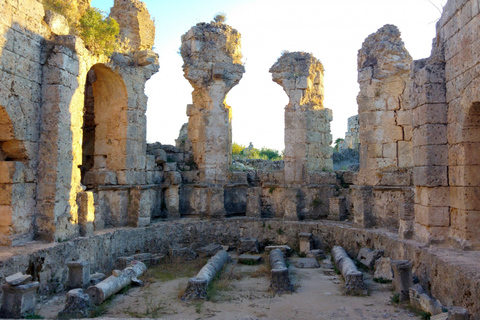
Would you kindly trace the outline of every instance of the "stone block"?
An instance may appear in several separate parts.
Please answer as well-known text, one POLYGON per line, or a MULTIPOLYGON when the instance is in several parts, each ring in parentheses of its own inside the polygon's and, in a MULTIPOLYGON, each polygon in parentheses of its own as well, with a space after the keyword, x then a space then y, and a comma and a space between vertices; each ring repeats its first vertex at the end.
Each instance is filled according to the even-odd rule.
POLYGON ((239 263, 250 265, 257 264, 261 263, 262 257, 258 255, 254 255, 242 254, 243 255, 239 255, 238 259, 239 263))
POLYGON ((52 11, 48 10, 46 10, 44 20, 52 32, 53 33, 57 35, 68 35, 70 30, 67 19, 63 16, 62 15, 52 11))
POLYGON ((436 227, 448 227, 450 223, 450 216, 449 207, 431 207, 419 205, 415 204, 415 221, 425 226, 436 227))
POLYGON ((238 251, 240 252, 238 253, 259 253, 258 240, 255 238, 240 238, 240 242, 238 251))
POLYGON ((392 262, 392 266, 394 277, 394 284, 395 292, 400 295, 400 301, 409 301, 409 291, 413 284, 412 265, 408 260, 397 260, 392 262))
POLYGON ((322 260, 326 258, 326 256, 323 250, 319 249, 313 249, 312 251, 311 249, 309 253, 307 253, 307 258, 313 258, 322 260))
POLYGON ((410 141, 399 141, 397 142, 398 146, 398 164, 399 168, 408 168, 413 167, 413 143, 410 141))
POLYGON ((376 260, 384 256, 384 250, 372 250, 368 248, 362 248, 359 252, 357 259, 358 261, 368 268, 372 269, 375 265, 376 260))
POLYGON ((74 318, 77 319, 86 318, 90 318, 93 314, 94 309, 90 301, 89 295, 79 288, 80 289, 76 289, 70 290, 67 294, 65 306, 63 310, 59 312, 58 317, 61 319, 70 319, 74 318))
POLYGON ((443 145, 447 144, 447 128, 446 124, 426 124, 413 129, 413 143, 414 147, 429 145, 443 145))
POLYGON ((312 234, 310 233, 300 233, 298 234, 299 242, 299 252, 303 253, 307 253, 311 250, 312 244, 312 234))
POLYGON ((80 236, 84 237, 93 235, 94 229, 95 214, 94 197, 93 192, 89 191, 86 191, 77 193, 77 200, 76 200, 78 208, 78 222, 80 229, 80 236))
POLYGON ((295 266, 296 268, 309 269, 319 268, 319 264, 316 258, 299 258, 295 264, 295 266))
POLYGON ((67 287, 72 289, 79 288, 85 288, 90 285, 90 261, 73 261, 67 263, 68 269, 68 282, 67 287))
POLYGON ((163 164, 167 162, 167 156, 166 152, 162 149, 156 149, 154 152, 155 159, 155 163, 158 165, 159 165, 163 164))
POLYGON ((423 206, 446 207, 450 206, 450 187, 436 187, 432 188, 428 187, 417 187, 415 190, 415 203, 423 206))
POLYGON ((389 258, 380 258, 375 261, 375 265, 374 278, 377 279, 389 280, 392 281, 393 279, 393 272, 391 264, 392 264, 392 260, 389 258))
POLYGON ((2 305, 0 311, 0 317, 5 318, 12 318, 17 319, 29 313, 34 313, 35 309, 36 299, 36 292, 39 286, 39 282, 32 282, 27 284, 16 286, 12 286, 8 284, 2 285, 3 296, 2 299, 2 305))
POLYGON ((414 183, 416 186, 435 187, 448 186, 447 166, 424 166, 420 167, 415 167, 413 173, 414 183))
POLYGON ((133 256, 126 256, 122 257, 118 257, 116 260, 116 264, 115 265, 118 270, 122 270, 128 267, 134 259, 133 256))
POLYGON ((165 172, 165 178, 166 182, 174 186, 179 185, 182 183, 182 174, 181 176, 180 172, 174 171, 168 171, 170 172, 165 172))
POLYGON ((23 273, 19 272, 17 273, 6 277, 5 280, 6 283, 12 286, 24 285, 25 284, 32 280, 32 276, 30 275, 24 275, 23 273))
POLYGON ((413 158, 416 166, 444 166, 448 165, 448 145, 427 145, 423 146, 415 146, 413 149, 413 158))
POLYGON ((448 319, 451 320, 468 320, 469 318, 469 314, 467 309, 460 307, 454 307, 456 306, 448 308, 448 319))
POLYGON ((163 169, 165 172, 169 172, 176 171, 177 169, 177 163, 175 162, 165 162, 167 163, 163 163, 163 169))

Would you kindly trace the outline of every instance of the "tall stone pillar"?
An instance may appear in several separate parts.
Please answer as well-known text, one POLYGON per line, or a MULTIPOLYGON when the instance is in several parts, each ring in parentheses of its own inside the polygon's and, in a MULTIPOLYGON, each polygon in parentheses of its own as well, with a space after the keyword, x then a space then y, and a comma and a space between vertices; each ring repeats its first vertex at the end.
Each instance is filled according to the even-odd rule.
POLYGON ((223 186, 231 163, 232 138, 231 123, 231 108, 225 102, 227 93, 239 82, 245 71, 241 58, 240 34, 233 28, 221 22, 212 22, 210 23, 200 23, 190 29, 182 38, 181 52, 184 62, 183 68, 185 77, 194 88, 192 95, 193 104, 188 105, 187 110, 188 120, 188 136, 191 143, 194 159, 200 172, 200 183, 208 185, 198 189, 207 200, 205 214, 209 216, 221 217, 225 215, 223 186))
POLYGON ((306 180, 308 172, 327 170, 333 170, 332 151, 331 146, 332 138, 330 131, 330 123, 332 119, 332 111, 323 107, 324 90, 323 83, 323 66, 320 61, 310 54, 302 52, 292 52, 283 54, 271 68, 273 81, 282 86, 289 97, 289 103, 285 108, 285 183, 290 184, 300 184, 306 180))
POLYGON ((216 183, 225 181, 231 159, 231 109, 225 102, 227 93, 240 81, 245 70, 241 62, 240 41, 240 35, 236 30, 225 24, 217 22, 210 23, 200 23, 190 29, 182 38, 181 52, 184 62, 183 68, 185 77, 194 88, 192 95, 193 103, 187 107, 187 113, 189 117, 188 128, 188 136, 191 141, 195 161, 201 173, 201 178, 203 182, 216 183))

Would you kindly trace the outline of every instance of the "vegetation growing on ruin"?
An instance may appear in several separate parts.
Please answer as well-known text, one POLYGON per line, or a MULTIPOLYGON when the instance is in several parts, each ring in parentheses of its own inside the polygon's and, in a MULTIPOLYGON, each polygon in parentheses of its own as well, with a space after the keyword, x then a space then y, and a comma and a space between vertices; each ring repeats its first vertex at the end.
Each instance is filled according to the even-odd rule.
POLYGON ((260 149, 255 148, 251 147, 247 148, 243 145, 238 144, 233 142, 232 147, 232 155, 237 156, 241 159, 259 159, 275 161, 282 160, 284 155, 277 150, 264 147, 260 149))
POLYGON ((55 12, 64 16, 67 20, 69 24, 71 32, 75 30, 76 22, 77 24, 76 13, 76 8, 69 3, 68 1, 60 0, 43 0, 42 3, 43 5, 45 10, 49 10, 55 12))
POLYGON ((105 17, 99 9, 95 8, 89 8, 80 20, 78 29, 86 47, 95 54, 102 54, 109 56, 116 50, 116 39, 120 31, 119 25, 115 19, 109 17, 105 17))
POLYGON ((82 39, 87 49, 97 55, 103 54, 109 56, 115 51, 127 51, 130 47, 128 42, 120 42, 118 38, 120 28, 116 20, 110 17, 106 17, 104 13, 98 9, 93 7, 87 10, 79 20, 78 18, 76 8, 69 3, 63 0, 42 0, 45 9, 53 11, 64 16, 67 20, 70 27, 70 33, 74 35, 79 35, 82 39))

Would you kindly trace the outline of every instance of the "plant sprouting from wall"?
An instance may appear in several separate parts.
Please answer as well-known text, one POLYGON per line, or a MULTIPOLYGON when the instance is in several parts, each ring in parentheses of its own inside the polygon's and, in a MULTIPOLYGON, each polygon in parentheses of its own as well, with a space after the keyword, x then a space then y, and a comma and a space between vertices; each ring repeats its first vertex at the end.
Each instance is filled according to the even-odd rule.
POLYGON ((104 55, 109 56, 116 50, 117 44, 117 37, 120 31, 119 25, 114 18, 105 17, 99 9, 95 8, 89 8, 86 12, 80 19, 78 27, 80 35, 84 42, 86 47, 92 52, 97 55, 103 54, 104 55))

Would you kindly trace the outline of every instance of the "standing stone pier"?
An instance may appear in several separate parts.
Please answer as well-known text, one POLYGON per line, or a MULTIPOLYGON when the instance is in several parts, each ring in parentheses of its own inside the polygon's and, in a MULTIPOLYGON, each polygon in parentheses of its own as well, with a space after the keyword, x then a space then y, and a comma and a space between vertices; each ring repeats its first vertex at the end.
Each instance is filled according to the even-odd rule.
POLYGON ((271 68, 273 81, 281 85, 289 97, 289 103, 285 108, 285 183, 290 184, 300 184, 305 181, 309 172, 333 169, 332 151, 330 147, 332 140, 330 132, 330 123, 332 119, 332 110, 324 108, 323 103, 324 96, 323 75, 324 68, 320 61, 310 54, 302 52, 288 52, 283 54, 271 68))
POLYGON ((245 71, 241 58, 240 32, 221 22, 212 22, 210 23, 199 23, 182 36, 181 54, 184 61, 183 68, 185 77, 194 88, 192 95, 193 104, 188 105, 187 110, 188 120, 188 136, 191 143, 194 159, 200 172, 199 181, 203 186, 197 190, 206 200, 203 214, 220 217, 225 215, 224 200, 224 185, 231 162, 232 131, 231 124, 231 108, 225 102, 227 93, 239 82, 245 71))

